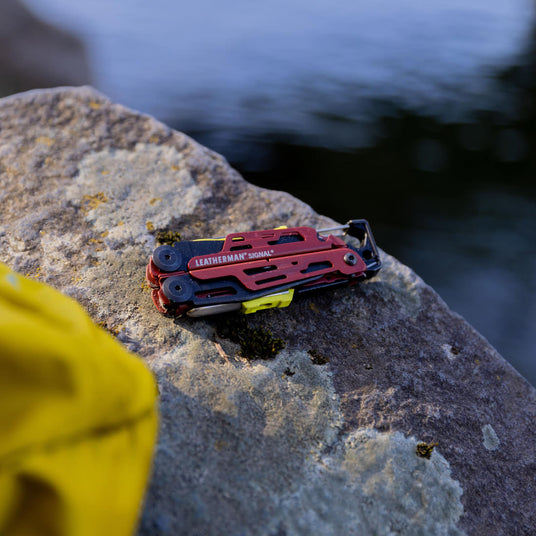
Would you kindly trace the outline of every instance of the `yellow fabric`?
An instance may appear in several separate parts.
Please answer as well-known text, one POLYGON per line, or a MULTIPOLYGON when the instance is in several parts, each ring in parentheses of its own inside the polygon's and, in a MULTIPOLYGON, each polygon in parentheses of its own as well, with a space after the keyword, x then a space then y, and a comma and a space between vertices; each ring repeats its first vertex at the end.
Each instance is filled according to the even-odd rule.
POLYGON ((76 302, 45 285, 16 274, 0 263, 0 536, 61 536, 130 535, 134 532, 149 471, 157 427, 156 404, 157 391, 154 379, 141 360, 128 352, 110 335, 95 325, 76 302))

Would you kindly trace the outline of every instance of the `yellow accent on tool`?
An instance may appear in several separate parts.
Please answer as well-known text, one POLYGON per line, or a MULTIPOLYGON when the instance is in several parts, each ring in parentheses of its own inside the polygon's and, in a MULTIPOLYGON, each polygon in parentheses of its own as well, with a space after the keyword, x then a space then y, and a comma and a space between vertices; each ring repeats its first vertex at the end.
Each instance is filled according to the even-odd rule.
POLYGON ((289 291, 271 294, 266 296, 243 302, 241 312, 245 314, 250 314, 264 309, 273 308, 280 308, 287 307, 292 301, 294 293, 294 289, 287 290, 289 291))
POLYGON ((135 531, 141 503, 149 472, 157 427, 156 405, 157 391, 155 380, 140 358, 129 353, 108 333, 94 324, 78 304, 45 284, 22 277, 0 262, 0 535, 5 536, 36 536, 46 534, 58 536, 132 535, 135 531))

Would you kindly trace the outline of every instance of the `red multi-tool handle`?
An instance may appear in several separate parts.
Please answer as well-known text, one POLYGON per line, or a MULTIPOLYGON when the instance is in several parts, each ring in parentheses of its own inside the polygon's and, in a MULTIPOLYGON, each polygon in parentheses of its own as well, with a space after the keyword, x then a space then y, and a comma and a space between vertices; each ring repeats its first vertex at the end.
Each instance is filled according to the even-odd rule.
POLYGON ((333 272, 339 272, 347 276, 353 275, 357 276, 361 275, 366 271, 367 267, 363 260, 349 248, 345 247, 323 251, 287 256, 283 256, 260 260, 215 266, 190 271, 191 276, 199 280, 207 280, 235 278, 246 288, 253 291, 275 287, 317 276, 333 272))
POLYGON ((278 229, 229 234, 226 238, 221 251, 217 253, 192 257, 188 264, 188 270, 192 272, 212 266, 226 265, 277 257, 302 254, 317 251, 325 251, 334 248, 347 248, 346 243, 341 239, 334 236, 320 237, 314 229, 309 227, 295 227, 284 229, 278 229))

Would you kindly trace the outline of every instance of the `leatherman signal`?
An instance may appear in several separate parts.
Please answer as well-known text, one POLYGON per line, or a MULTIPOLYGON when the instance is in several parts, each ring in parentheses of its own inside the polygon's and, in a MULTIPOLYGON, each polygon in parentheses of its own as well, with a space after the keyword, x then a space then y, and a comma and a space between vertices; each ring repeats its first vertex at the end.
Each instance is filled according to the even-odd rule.
POLYGON ((182 241, 156 248, 147 267, 146 276, 152 291, 153 302, 160 312, 176 315, 203 316, 238 310, 247 314, 263 309, 288 306, 295 295, 323 288, 354 284, 377 274, 381 267, 379 256, 368 222, 364 220, 351 220, 346 225, 325 229, 316 230, 310 227, 284 227, 268 230, 229 234, 225 238, 182 241))

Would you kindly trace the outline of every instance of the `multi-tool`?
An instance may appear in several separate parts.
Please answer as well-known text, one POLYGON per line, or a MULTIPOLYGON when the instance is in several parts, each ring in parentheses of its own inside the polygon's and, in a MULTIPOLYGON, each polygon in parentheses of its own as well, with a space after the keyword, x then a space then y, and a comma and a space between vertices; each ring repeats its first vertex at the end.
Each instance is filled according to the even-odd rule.
POLYGON ((264 309, 288 306, 296 295, 324 288, 350 285, 375 276, 382 266, 373 236, 367 220, 351 220, 345 225, 319 230, 309 227, 282 227, 267 230, 233 233, 221 238, 180 241, 156 248, 147 267, 146 276, 152 291, 153 302, 160 312, 175 315, 204 316, 232 311, 240 311, 247 314, 264 309))

